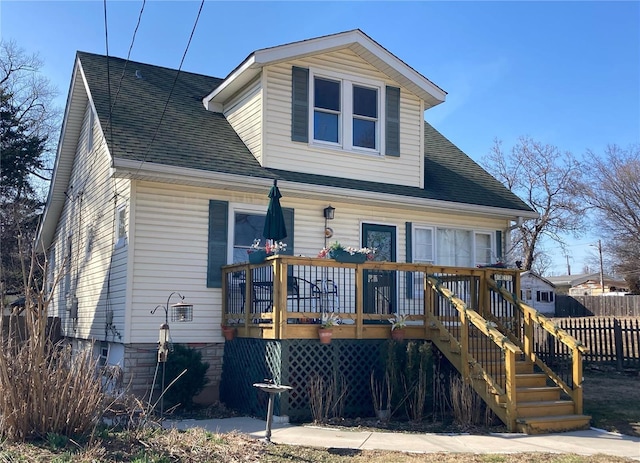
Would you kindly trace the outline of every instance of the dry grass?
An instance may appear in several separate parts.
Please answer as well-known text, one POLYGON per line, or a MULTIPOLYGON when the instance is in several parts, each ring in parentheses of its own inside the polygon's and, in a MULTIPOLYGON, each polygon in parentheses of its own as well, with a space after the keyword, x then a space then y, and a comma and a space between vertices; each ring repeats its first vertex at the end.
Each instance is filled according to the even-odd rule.
POLYGON ((3 444, 0 449, 0 462, 31 462, 76 463, 85 462, 100 463, 123 462, 150 463, 206 463, 257 462, 280 463, 308 462, 333 463, 388 463, 399 462, 422 463, 539 463, 628 463, 633 460, 603 455, 581 456, 573 454, 531 453, 507 454, 434 453, 428 454, 412 454, 397 452, 329 448, 325 449, 285 445, 269 445, 257 440, 235 433, 217 434, 195 428, 184 432, 175 430, 165 431, 158 430, 114 433, 106 432, 98 439, 81 449, 72 444, 55 450, 51 445, 3 444))
POLYGON ((591 369, 585 369, 584 396, 584 413, 592 417, 592 424, 596 427, 633 436, 640 437, 640 372, 619 373, 613 370, 591 369))

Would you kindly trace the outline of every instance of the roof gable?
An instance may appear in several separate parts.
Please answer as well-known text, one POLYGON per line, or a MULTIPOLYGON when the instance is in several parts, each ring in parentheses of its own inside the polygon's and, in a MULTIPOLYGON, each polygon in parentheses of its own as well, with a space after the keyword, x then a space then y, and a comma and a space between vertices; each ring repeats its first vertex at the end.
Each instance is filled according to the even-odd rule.
POLYGON ((329 35, 278 46, 257 50, 251 54, 223 80, 224 81, 202 100, 205 107, 214 111, 221 111, 222 105, 238 91, 254 79, 265 66, 321 53, 325 53, 346 48, 350 49, 364 60, 425 101, 425 109, 432 107, 444 102, 447 93, 428 79, 387 50, 359 29, 349 31, 329 35))

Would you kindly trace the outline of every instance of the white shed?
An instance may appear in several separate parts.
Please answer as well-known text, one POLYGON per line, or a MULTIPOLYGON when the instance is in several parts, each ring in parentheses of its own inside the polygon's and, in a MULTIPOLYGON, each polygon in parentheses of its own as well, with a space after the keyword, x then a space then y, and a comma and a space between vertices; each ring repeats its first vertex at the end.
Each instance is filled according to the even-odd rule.
POLYGON ((528 305, 539 311, 541 313, 548 316, 555 316, 555 285, 545 278, 532 271, 526 271, 521 274, 521 293, 520 298, 528 305))

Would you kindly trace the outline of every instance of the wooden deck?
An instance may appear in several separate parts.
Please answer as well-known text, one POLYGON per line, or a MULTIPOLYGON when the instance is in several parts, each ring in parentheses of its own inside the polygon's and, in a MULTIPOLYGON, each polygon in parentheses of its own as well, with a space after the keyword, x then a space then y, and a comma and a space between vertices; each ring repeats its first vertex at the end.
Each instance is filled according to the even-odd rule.
POLYGON ((589 425, 589 417, 582 415, 582 353, 586 350, 580 343, 519 300, 520 283, 518 270, 497 268, 465 268, 389 262, 368 262, 361 264, 338 263, 334 260, 276 255, 259 264, 239 264, 223 267, 224 323, 237 329, 237 336, 277 340, 296 339, 317 339, 320 320, 324 313, 334 313, 342 322, 332 329, 334 339, 386 339, 391 337, 390 318, 402 313, 408 317, 405 338, 429 340, 435 344, 511 431, 534 433, 584 428, 589 425), (552 368, 542 361, 552 351, 572 360, 552 368))

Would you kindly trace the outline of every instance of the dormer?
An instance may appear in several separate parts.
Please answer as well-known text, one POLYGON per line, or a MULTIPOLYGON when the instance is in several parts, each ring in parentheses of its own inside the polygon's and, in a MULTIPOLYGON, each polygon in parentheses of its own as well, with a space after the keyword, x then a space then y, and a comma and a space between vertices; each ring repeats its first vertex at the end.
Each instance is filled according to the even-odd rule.
POLYGON ((363 179, 363 169, 367 172, 367 179, 385 183, 424 187, 424 111, 444 101, 446 93, 358 29, 346 32, 260 50, 251 54, 213 91, 202 100, 208 111, 222 112, 262 167, 357 179, 363 179))

